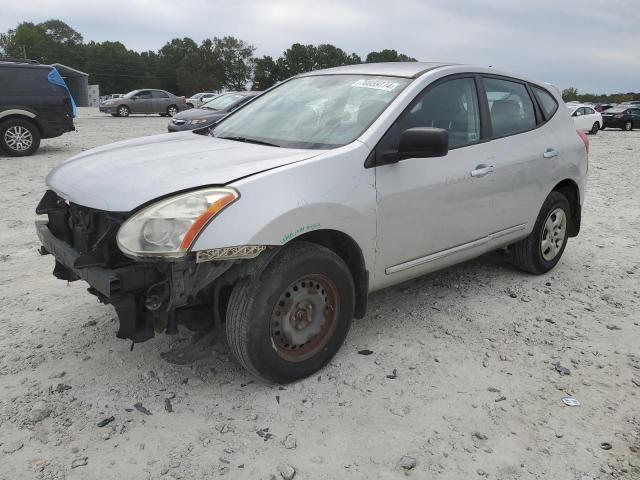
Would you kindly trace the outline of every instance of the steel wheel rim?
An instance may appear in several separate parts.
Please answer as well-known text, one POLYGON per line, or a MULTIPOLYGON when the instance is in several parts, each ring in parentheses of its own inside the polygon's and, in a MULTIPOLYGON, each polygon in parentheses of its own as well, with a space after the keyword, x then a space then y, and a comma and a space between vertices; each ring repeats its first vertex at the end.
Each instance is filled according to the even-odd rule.
POLYGON ((337 288, 332 280, 322 274, 308 274, 291 283, 280 295, 275 305, 271 316, 270 329, 272 346, 279 356, 287 361, 298 362, 306 360, 314 356, 326 346, 336 328, 339 311, 339 297, 337 288))
POLYGON ((168 110, 168 114, 172 117, 176 114, 177 114, 177 109, 174 107, 170 107, 168 110))
POLYGON ((548 216, 544 224, 541 239, 541 249, 542 257, 548 262, 554 260, 562 249, 566 236, 566 227, 567 221, 565 211, 561 208, 555 208, 548 216))
POLYGON ((123 116, 127 116, 128 114, 128 109, 125 107, 120 107, 119 112, 120 115, 123 116))
POLYGON ((630 131, 632 127, 632 126, 631 122, 627 122, 625 125, 625 130, 630 131))
POLYGON ((4 134, 4 140, 6 145, 14 151, 26 151, 33 145, 33 136, 29 129, 19 125, 14 125, 7 129, 4 134))

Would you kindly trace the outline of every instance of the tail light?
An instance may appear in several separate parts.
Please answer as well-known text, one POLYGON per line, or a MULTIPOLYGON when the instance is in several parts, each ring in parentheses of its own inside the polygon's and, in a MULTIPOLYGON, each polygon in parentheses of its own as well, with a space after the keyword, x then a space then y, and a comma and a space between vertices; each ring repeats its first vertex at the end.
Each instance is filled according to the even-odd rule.
POLYGON ((578 134, 584 143, 586 152, 588 157, 589 151, 589 140, 586 134, 581 130, 576 130, 578 134))

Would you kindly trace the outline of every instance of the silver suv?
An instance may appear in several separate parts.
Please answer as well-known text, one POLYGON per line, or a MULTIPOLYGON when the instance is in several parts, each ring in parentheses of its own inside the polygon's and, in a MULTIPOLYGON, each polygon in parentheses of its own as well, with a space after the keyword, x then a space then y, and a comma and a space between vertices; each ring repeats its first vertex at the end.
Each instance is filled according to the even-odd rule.
POLYGON ((312 374, 329 362, 345 339, 353 317, 364 317, 368 294, 508 245, 515 264, 527 273, 544 274, 560 261, 569 237, 578 235, 587 173, 588 139, 576 130, 555 87, 484 68, 430 63, 390 63, 347 66, 304 74, 279 84, 209 129, 141 138, 87 151, 56 167, 47 178, 48 190, 36 210, 49 218, 36 222, 43 253, 55 255, 54 276, 67 281, 82 279, 90 284, 90 292, 116 308, 120 322, 119 337, 139 342, 151 338, 156 330, 174 334, 181 324, 193 329, 212 327, 224 330, 233 356, 250 372, 268 381, 289 382, 312 374))

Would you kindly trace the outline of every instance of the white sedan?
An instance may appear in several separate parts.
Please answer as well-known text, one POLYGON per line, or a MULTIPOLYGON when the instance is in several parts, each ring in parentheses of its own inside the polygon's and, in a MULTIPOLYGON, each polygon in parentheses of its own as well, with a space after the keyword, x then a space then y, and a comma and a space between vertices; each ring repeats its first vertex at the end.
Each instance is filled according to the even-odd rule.
POLYGON ((587 105, 573 104, 566 104, 574 121, 576 129, 595 135, 602 128, 603 124, 602 115, 592 107, 587 105))

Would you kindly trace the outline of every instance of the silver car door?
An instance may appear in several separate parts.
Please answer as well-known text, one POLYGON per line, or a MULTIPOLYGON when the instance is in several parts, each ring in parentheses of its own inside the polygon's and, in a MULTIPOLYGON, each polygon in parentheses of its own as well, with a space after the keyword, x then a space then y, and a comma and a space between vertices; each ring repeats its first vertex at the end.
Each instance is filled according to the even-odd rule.
POLYGON ((152 96, 151 91, 147 90, 142 90, 134 95, 130 103, 131 107, 131 111, 134 113, 147 113, 151 111, 152 107, 152 96))
POLYGON ((483 85, 488 104, 491 127, 491 138, 490 144, 496 168, 494 179, 492 224, 496 230, 501 230, 525 226, 525 230, 531 229, 541 205, 539 200, 546 183, 541 180, 546 178, 551 165, 557 163, 561 150, 548 125, 542 125, 542 119, 534 104, 531 91, 527 84, 519 80, 484 76, 483 85))
POLYGON ((376 147, 375 156, 392 155, 396 152, 400 133, 408 128, 421 127, 445 128, 449 133, 449 151, 446 156, 435 158, 411 158, 376 167, 376 179, 378 215, 376 277, 382 285, 420 274, 428 270, 429 257, 437 258, 448 251, 462 250, 499 229, 494 220, 494 193, 497 188, 493 173, 497 162, 490 144, 481 141, 481 119, 475 75, 469 75, 446 79, 428 87, 412 103, 399 118, 376 147))
POLYGON ((152 90, 153 102, 153 113, 165 113, 166 109, 171 103, 169 95, 165 92, 158 90, 152 90))

